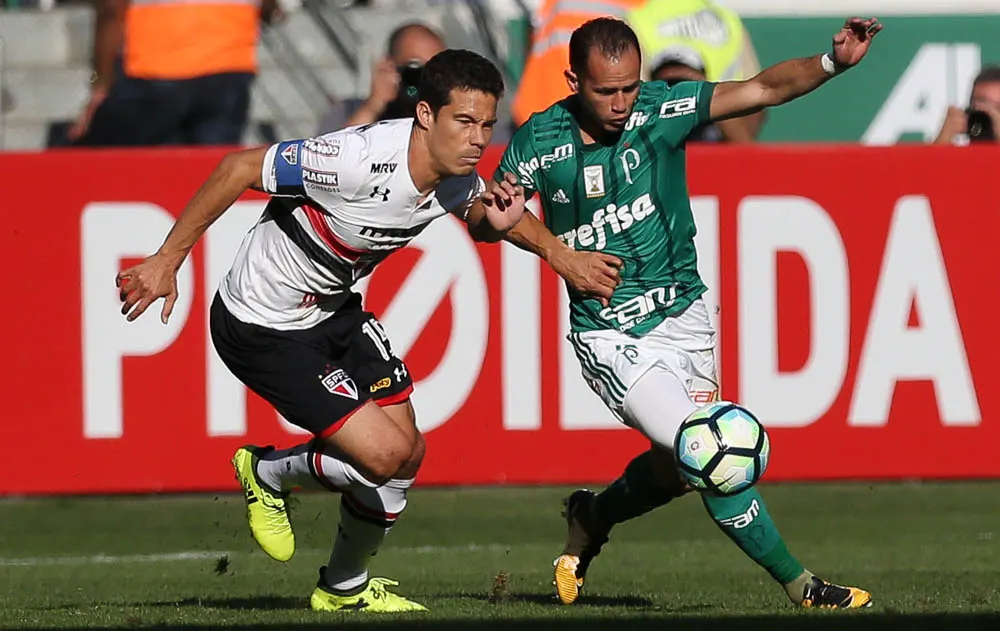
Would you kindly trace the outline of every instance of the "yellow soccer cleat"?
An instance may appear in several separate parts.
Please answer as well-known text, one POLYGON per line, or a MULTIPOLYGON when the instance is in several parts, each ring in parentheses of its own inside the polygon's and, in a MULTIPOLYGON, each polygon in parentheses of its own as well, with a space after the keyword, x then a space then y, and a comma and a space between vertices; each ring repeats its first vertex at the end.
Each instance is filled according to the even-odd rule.
POLYGON ((293 555, 296 548, 285 499, 286 495, 271 489, 261 482, 256 473, 256 465, 261 455, 271 449, 247 445, 238 449, 231 460, 237 479, 243 488, 247 511, 247 516, 252 536, 266 554, 274 559, 283 562, 288 561, 293 555))
POLYGON ((364 590, 352 595, 340 595, 332 593, 324 586, 318 584, 310 596, 310 606, 313 611, 323 612, 344 611, 359 611, 377 613, 421 612, 429 610, 420 604, 388 591, 386 587, 397 586, 399 582, 385 578, 371 578, 364 590))
POLYGON ((845 587, 833 584, 814 576, 809 584, 805 587, 803 599, 801 605, 807 608, 836 609, 845 609, 866 608, 872 606, 872 597, 870 593, 861 589, 853 587, 845 587))

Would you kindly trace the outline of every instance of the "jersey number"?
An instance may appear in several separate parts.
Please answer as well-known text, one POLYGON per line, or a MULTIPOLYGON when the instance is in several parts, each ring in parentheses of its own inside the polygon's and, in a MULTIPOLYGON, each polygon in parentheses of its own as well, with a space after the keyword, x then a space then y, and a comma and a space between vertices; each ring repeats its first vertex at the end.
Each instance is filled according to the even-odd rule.
POLYGON ((372 318, 361 326, 362 330, 370 339, 385 361, 391 360, 391 349, 388 337, 384 330, 383 326, 376 318, 372 318))

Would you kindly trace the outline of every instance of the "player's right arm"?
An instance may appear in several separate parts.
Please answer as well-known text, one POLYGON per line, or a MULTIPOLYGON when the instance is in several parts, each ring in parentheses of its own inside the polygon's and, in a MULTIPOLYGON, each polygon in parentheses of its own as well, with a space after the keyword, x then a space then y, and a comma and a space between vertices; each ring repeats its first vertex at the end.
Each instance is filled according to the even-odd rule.
MULTIPOLYGON (((578 252, 561 241, 530 211, 525 210, 519 222, 505 234, 505 239, 521 249, 529 252, 544 260, 556 273, 563 277, 573 290, 583 296, 597 298, 606 307, 620 279, 621 261, 613 256, 598 252, 578 252)), ((521 166, 529 164, 537 153, 530 140, 530 130, 526 124, 514 136, 505 151, 491 183, 487 186, 487 192, 497 197, 502 204, 510 203, 505 192, 504 181, 518 183, 524 190, 524 199, 529 200, 539 187, 535 178, 543 177, 544 170, 539 169, 533 172, 521 166)))
POLYGON ((186 206, 158 251, 138 264, 120 272, 115 279, 123 304, 121 312, 130 321, 135 320, 156 300, 163 297, 165 301, 161 314, 161 322, 167 322, 177 297, 176 273, 193 246, 210 225, 248 189, 262 190, 262 169, 268 148, 258 148, 227 154, 186 206))
POLYGON ((130 321, 137 319, 157 298, 166 298, 160 319, 166 324, 177 297, 176 273, 194 245, 213 223, 249 188, 280 197, 309 197, 323 206, 329 206, 341 198, 340 191, 343 186, 350 192, 357 188, 357 179, 344 168, 359 162, 366 146, 360 137, 333 134, 312 139, 284 141, 271 146, 235 152, 226 155, 185 208, 157 252, 138 264, 119 273, 116 278, 123 304, 122 313, 130 321))

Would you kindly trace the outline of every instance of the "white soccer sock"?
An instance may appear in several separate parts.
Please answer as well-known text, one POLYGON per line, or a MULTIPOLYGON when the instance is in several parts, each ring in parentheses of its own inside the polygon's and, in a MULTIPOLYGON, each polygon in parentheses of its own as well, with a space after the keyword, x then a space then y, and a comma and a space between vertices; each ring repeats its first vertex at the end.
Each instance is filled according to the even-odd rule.
POLYGON ((296 487, 311 489, 323 489, 336 492, 359 485, 363 487, 373 486, 364 476, 348 463, 315 449, 322 447, 312 441, 287 449, 268 452, 259 459, 256 472, 262 482, 273 489, 286 492, 296 487))
POLYGON ((330 587, 339 591, 349 591, 363 586, 368 580, 368 562, 376 553, 395 522, 406 506, 406 491, 413 484, 413 480, 394 479, 379 487, 355 487, 344 491, 341 502, 341 518, 332 553, 323 575, 324 582, 330 587))

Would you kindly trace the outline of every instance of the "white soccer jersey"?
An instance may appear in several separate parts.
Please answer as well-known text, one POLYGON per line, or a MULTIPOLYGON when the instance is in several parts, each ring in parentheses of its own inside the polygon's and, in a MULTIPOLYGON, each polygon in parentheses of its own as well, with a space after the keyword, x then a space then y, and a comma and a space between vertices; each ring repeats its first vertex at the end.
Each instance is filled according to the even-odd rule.
POLYGON ((264 190, 273 195, 260 220, 245 237, 233 265, 219 286, 220 295, 229 312, 242 321, 281 330, 310 328, 333 314, 351 295, 350 288, 390 254, 415 238, 430 222, 450 212, 464 218, 471 204, 485 188, 479 175, 446 178, 428 195, 422 196, 411 181, 407 156, 413 119, 400 119, 337 131, 316 138, 283 142, 271 146, 266 155, 262 175, 264 190))

